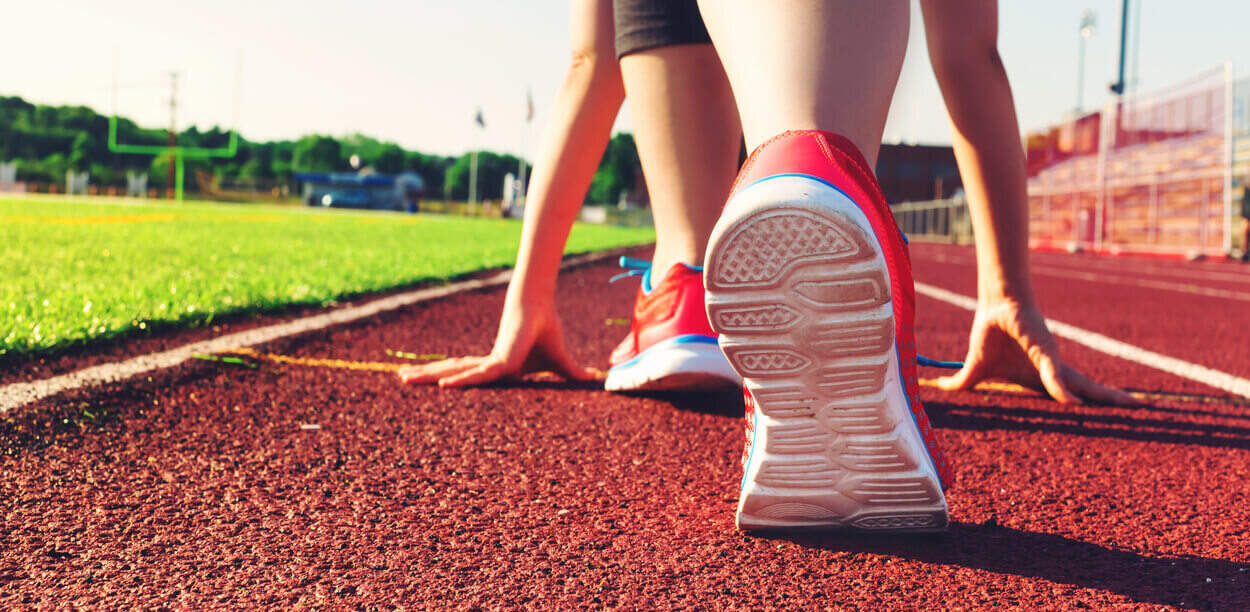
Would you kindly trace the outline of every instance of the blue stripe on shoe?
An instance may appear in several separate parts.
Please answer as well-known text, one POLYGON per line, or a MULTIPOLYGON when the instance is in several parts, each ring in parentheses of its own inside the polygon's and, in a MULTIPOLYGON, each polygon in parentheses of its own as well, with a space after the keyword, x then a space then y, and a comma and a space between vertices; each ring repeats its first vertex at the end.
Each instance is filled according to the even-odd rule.
MULTIPOLYGON (((747 460, 743 467, 743 475, 740 484, 740 490, 745 489, 748 473, 752 464, 758 431, 760 426, 759 421, 758 409, 757 405, 752 407, 752 413, 751 417, 753 426, 752 433, 747 460)), ((752 395, 752 404, 756 403, 752 395)))
POLYGON ((759 179, 745 187, 747 188, 771 180, 781 178, 804 178, 816 181, 825 185, 837 191, 859 206, 859 203, 842 189, 825 179, 813 175, 801 173, 782 173, 759 179))
POLYGON ((650 352, 656 350, 663 350, 676 345, 687 344, 707 344, 718 345, 717 337, 698 334, 688 334, 667 339, 649 347, 640 353, 635 358, 612 367, 609 371, 616 371, 628 368, 636 364, 645 356, 650 352))
POLYGON ((923 449, 934 476, 940 484, 941 482, 941 476, 937 468, 931 452, 926 441, 923 433, 920 429, 917 417, 912 406, 911 398, 908 393, 904 376, 901 369, 902 361, 896 344, 895 346, 896 364, 898 375, 898 383, 901 388, 902 394, 906 401, 908 414, 912 421, 914 430, 919 434, 920 439, 920 443, 923 449))

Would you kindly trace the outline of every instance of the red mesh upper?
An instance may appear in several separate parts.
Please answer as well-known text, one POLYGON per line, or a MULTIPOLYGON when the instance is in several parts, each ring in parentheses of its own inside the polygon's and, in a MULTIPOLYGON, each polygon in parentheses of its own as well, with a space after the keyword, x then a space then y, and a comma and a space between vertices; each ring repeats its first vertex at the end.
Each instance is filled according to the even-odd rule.
POLYGON ((610 355, 610 365, 615 366, 634 358, 642 351, 657 343, 670 338, 694 334, 715 337, 705 312, 702 273, 677 263, 668 272, 660 283, 648 295, 639 288, 635 304, 630 333, 610 355))

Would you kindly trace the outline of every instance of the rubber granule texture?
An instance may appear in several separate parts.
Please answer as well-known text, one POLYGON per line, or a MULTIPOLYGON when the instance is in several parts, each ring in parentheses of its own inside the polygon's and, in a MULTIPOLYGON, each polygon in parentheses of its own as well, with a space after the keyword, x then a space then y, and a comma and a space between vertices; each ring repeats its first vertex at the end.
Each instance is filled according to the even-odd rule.
MULTIPOLYGON (((401 386, 392 374, 264 363, 256 369, 199 361, 123 383, 63 394, 0 418, 0 608, 20 607, 503 607, 750 608, 771 609, 1013 606, 1050 609, 1121 605, 1236 610, 1250 608, 1250 408, 1203 386, 1060 342, 1070 362, 1107 382, 1139 389, 1200 394, 1209 400, 1131 408, 1062 406, 1032 394, 922 391, 940 439, 958 468, 949 497, 953 524, 944 535, 875 537, 834 534, 747 536, 732 529, 743 438, 740 394, 638 397, 607 394, 591 385, 532 380, 463 391, 401 386)), ((390 362, 386 350, 454 355, 489 351, 504 293, 502 289, 466 294, 262 347, 265 352, 308 358, 390 362)), ((635 288, 628 283, 606 284, 615 268, 601 264, 567 272, 559 284, 560 309, 575 357, 600 367, 626 328, 613 322, 629 314, 635 288)), ((917 333, 922 354, 956 358, 964 352, 971 313, 920 297, 917 333)), ((967 269, 927 262, 918 248, 918 280, 966 293, 967 269)), ((1133 343, 1136 329, 1154 337, 1162 323, 1124 310, 1117 337, 1133 343)), ((1210 335, 1230 325, 1227 319, 1208 319, 1210 335)), ((1095 295, 1072 280, 1071 295, 1095 295)), ((1195 333, 1202 321, 1185 321, 1185 333, 1195 333)))

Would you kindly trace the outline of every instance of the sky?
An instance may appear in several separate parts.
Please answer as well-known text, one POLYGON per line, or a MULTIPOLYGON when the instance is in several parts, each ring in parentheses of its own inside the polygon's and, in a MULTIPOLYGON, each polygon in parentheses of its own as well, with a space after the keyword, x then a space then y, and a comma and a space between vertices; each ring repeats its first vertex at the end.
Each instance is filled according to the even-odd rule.
MULTIPOLYGON (((170 72, 178 72, 178 127, 235 126, 251 140, 293 139, 308 133, 343 135, 359 132, 424 152, 455 155, 475 147, 531 155, 568 63, 568 3, 559 1, 505 2, 482 0, 324 2, 317 0, 219 0, 208 2, 73 0, 5 2, 0 14, 6 25, 0 40, 0 93, 44 104, 84 104, 103 112, 115 111, 153 128, 169 124, 170 72), (525 122, 527 90, 532 92, 537 114, 532 125, 525 122), (471 120, 480 106, 488 127, 479 131, 471 120)), ((1083 9, 1093 9, 1099 22, 1086 50, 1085 108, 1104 104, 1118 64, 1120 0, 1001 1, 999 47, 1011 81, 1023 130, 1039 129, 1061 120, 1077 103, 1078 26, 1083 9)), ((1232 61, 1237 77, 1250 76, 1250 2, 1227 0, 1192 2, 1133 0, 1129 29, 1138 28, 1137 86, 1140 92, 1154 91, 1232 61)), ((914 3, 908 53, 884 136, 886 142, 945 144, 950 140, 940 93, 929 69, 918 8, 914 3)), ((632 130, 627 107, 618 119, 616 130, 632 130)))

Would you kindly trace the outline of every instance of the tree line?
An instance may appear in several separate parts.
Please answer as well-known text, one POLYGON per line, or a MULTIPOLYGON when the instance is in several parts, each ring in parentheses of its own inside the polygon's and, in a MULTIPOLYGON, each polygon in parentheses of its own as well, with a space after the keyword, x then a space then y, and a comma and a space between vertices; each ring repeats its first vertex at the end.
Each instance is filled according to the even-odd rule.
MULTIPOLYGON (((56 106, 32 104, 19 97, 0 96, 0 162, 16 162, 19 182, 62 184, 68 170, 90 173, 92 185, 124 187, 127 173, 147 173, 150 187, 165 188, 170 155, 119 154, 108 151, 109 117, 84 106, 56 106)), ((236 184, 266 186, 294 183, 295 172, 352 172, 351 157, 357 156, 362 167, 369 166, 386 175, 412 171, 424 178, 428 197, 462 201, 468 197, 470 153, 455 157, 418 152, 359 133, 343 137, 310 133, 296 140, 252 141, 239 135, 237 156, 229 159, 185 160, 187 174, 208 173, 219 180, 236 184)), ((587 202, 615 203, 622 191, 633 188, 640 172, 633 137, 625 132, 612 137, 587 195, 587 202)), ((513 155, 478 151, 478 192, 483 199, 501 199, 505 174, 518 171, 520 160, 513 155)), ((118 117, 118 143, 163 146, 170 142, 167 129, 141 127, 130 119, 118 117)), ((180 146, 219 148, 228 146, 230 133, 215 126, 204 131, 192 125, 176 135, 180 146)), ((194 181, 188 180, 188 187, 194 191, 194 181)))

